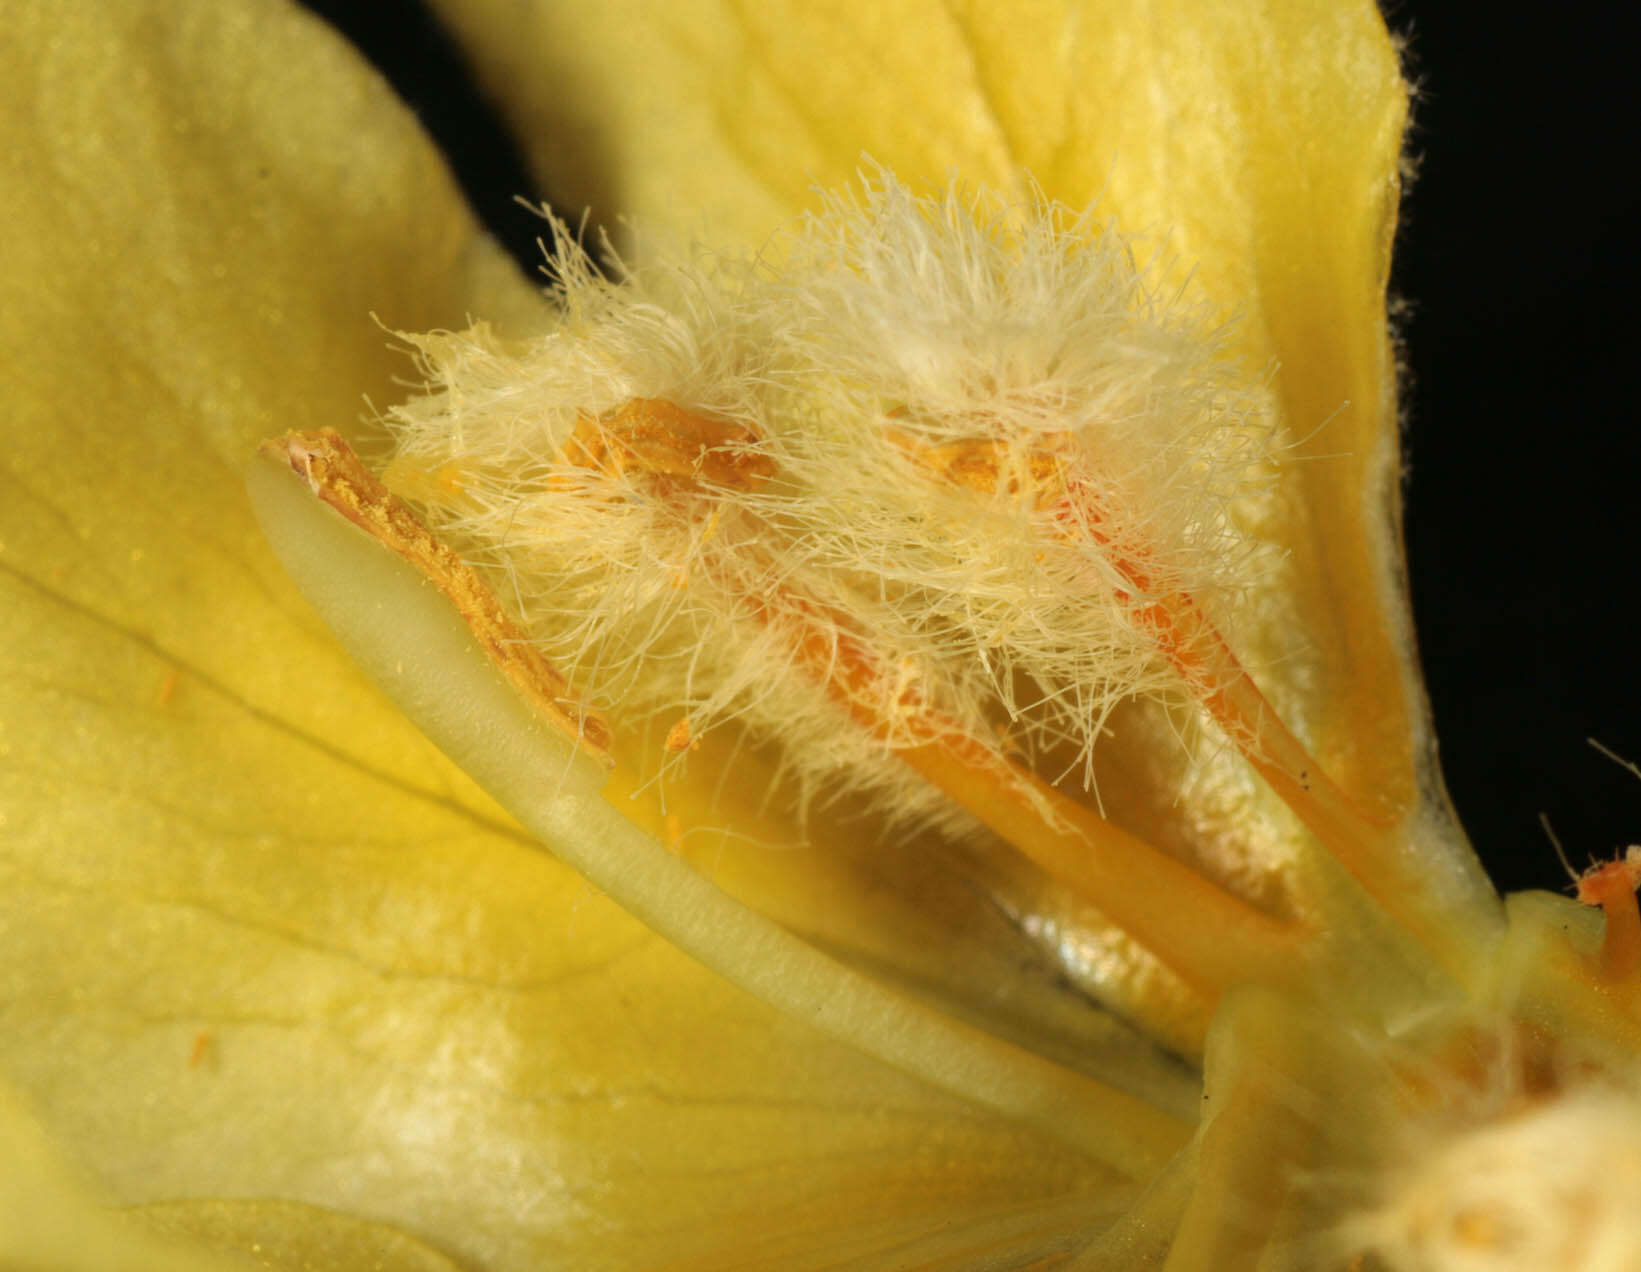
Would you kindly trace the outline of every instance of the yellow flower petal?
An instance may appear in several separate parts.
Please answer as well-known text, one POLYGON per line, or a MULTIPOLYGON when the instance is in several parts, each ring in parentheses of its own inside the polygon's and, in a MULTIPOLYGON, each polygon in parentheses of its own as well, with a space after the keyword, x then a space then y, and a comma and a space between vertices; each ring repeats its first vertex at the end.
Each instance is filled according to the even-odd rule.
POLYGON ((370 1268, 374 1272, 464 1272, 458 1264, 435 1249, 396 1230, 317 1207, 282 1201, 157 1203, 132 1208, 127 1212, 134 1221, 191 1245, 244 1256, 248 1251, 255 1262, 271 1269, 298 1272, 329 1268, 370 1268))
POLYGON ((671 950, 535 848, 356 673, 274 564, 249 516, 240 475, 257 439, 291 425, 349 422, 405 371, 369 315, 398 328, 458 323, 470 312, 528 323, 534 300, 473 228, 436 156, 388 93, 322 26, 272 3, 39 3, 12 6, 0 44, 8 87, 0 103, 0 204, 13 245, 0 295, 0 357, 9 419, 0 479, 0 991, 0 1063, 63 1145, 128 1202, 220 1196, 298 1200, 399 1229, 473 1267, 620 1268, 745 1236, 751 1266, 800 1267, 842 1226, 863 1251, 1105 1186, 1104 1172, 787 1022, 671 950))
POLYGON ((156 1239, 151 1232, 111 1211, 90 1186, 55 1149, 49 1137, 5 1083, 0 1082, 0 1235, 0 1255, 9 1267, 48 1267, 58 1272, 97 1272, 113 1267, 138 1272, 233 1272, 243 1264, 213 1257, 190 1242, 174 1243, 156 1239))

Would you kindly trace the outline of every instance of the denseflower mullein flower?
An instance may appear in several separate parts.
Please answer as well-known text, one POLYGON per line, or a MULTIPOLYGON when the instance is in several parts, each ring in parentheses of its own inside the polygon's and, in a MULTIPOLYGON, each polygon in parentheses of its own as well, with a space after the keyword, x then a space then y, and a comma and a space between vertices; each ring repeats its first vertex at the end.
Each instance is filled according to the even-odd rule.
POLYGON ((413 118, 340 40, 277 0, 15 0, 0 35, 0 192, 14 249, 0 280, 8 433, 0 459, 0 1263, 210 1270, 241 1254, 284 1268, 712 1268, 1618 1269, 1634 1264, 1637 919, 1628 857, 1581 880, 1581 899, 1495 898, 1445 807, 1421 708, 1397 574, 1394 370, 1383 305, 1406 93, 1378 11, 1348 0, 1004 4, 436 0, 566 207, 632 215, 647 236, 606 282, 566 245, 550 304, 483 237, 413 118), (252 479, 271 539, 401 714, 334 644, 266 546, 239 478, 260 440, 287 431, 252 479), (417 348, 428 391, 411 400, 371 313, 417 348))
MULTIPOLYGON (((1267 407, 1267 368, 1238 368, 1184 293, 1159 291, 1122 235, 1087 212, 955 187, 921 197, 879 170, 754 260, 716 252, 601 276, 564 226, 556 224, 558 324, 538 340, 511 345, 484 328, 411 337, 427 391, 390 411, 385 486, 333 432, 272 441, 252 484, 273 543, 348 644, 435 738, 547 844, 677 942, 754 992, 925 1081, 1034 1125, 1123 1174, 1162 1180, 1112 1232, 1044 1231, 1011 1247, 1024 1259, 1061 1247, 1070 1267, 1623 1268, 1641 1254, 1641 1229, 1612 1179, 1641 1165, 1627 1141, 1641 1125, 1632 1053, 1641 1005, 1641 927, 1630 873, 1607 867, 1584 890, 1608 909, 1603 936, 1527 905, 1509 923, 1418 905, 1397 876, 1423 829, 1344 793, 1260 689, 1263 669, 1238 657, 1240 613, 1281 547, 1260 540, 1257 508, 1280 478, 1286 445, 1267 407), (728 897, 678 857, 686 836, 721 837, 726 828, 667 816, 668 792, 704 741, 721 734, 721 784, 743 786, 737 755, 773 752, 773 779, 757 796, 802 811, 834 800, 868 812, 854 832, 888 855, 925 827, 1007 874, 1030 870, 1097 911, 1208 1015, 1208 1110, 1196 1137, 1118 1075, 1078 1075, 967 1026, 917 994, 884 986, 728 897), (1321 849, 1314 892, 1269 903, 1187 864, 1101 815, 1096 757, 1122 706, 1144 696, 1172 710, 1184 751, 1235 754, 1291 811, 1321 849), (622 815, 647 802, 666 832, 650 835, 622 815)), ((1003 1236, 983 1223, 890 1256, 981 1261, 1003 1236)), ((1168 1038, 1168 1022, 1139 1005, 1136 1023, 1168 1038)))

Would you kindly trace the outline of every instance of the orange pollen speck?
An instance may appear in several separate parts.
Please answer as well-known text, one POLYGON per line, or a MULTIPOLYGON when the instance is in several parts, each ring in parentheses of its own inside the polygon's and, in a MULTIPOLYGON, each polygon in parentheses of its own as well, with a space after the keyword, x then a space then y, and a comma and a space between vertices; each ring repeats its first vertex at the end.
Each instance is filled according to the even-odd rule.
POLYGON ((695 748, 700 744, 694 738, 690 719, 687 715, 681 717, 670 727, 664 742, 664 748, 667 752, 676 754, 695 748))

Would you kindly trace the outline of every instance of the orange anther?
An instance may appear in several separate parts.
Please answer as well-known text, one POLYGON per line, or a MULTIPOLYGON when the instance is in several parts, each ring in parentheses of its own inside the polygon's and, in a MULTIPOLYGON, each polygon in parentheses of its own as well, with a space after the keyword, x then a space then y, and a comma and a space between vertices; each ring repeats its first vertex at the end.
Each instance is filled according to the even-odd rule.
POLYGON ((1641 968, 1641 909, 1638 905, 1636 891, 1641 884, 1641 846, 1630 846, 1622 858, 1591 866, 1577 879, 1577 899, 1584 904, 1601 907, 1605 917, 1605 932, 1600 956, 1603 972, 1611 979, 1625 978, 1641 968))
POLYGON ((1062 495, 1065 488, 1064 461, 1053 445, 1065 440, 1063 435, 1044 436, 1042 444, 1020 449, 996 438, 972 438, 928 445, 903 434, 895 433, 890 436, 907 454, 951 485, 989 495, 1001 490, 1013 496, 1027 489, 1033 494, 1033 506, 1040 508, 1062 495))
POLYGON ((775 473, 775 463, 758 449, 759 435, 750 427, 685 409, 663 399, 636 398, 601 416, 582 414, 562 451, 566 462, 617 477, 630 468, 702 484, 751 492, 762 486, 775 473))

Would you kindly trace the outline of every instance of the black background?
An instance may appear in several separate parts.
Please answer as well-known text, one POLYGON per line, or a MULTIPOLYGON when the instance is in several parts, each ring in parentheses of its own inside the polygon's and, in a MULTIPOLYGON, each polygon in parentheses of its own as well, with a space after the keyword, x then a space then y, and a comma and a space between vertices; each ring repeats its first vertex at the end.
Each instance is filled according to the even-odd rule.
POLYGON ((1546 814, 1576 865, 1641 839, 1641 782, 1584 744, 1589 737, 1641 762, 1641 678, 1634 601, 1638 443, 1632 358, 1637 348, 1636 156, 1638 105, 1630 36, 1619 6, 1562 5, 1525 19, 1517 9, 1430 0, 1393 6, 1390 21, 1409 41, 1411 71, 1420 88, 1412 150, 1421 171, 1407 199, 1395 288, 1413 307, 1404 328, 1411 377, 1407 386, 1408 542, 1416 619, 1449 788, 1475 843, 1503 888, 1565 885, 1536 820, 1546 814))
MULTIPOLYGON (((1394 289, 1406 305, 1407 532, 1415 613, 1449 788, 1474 841, 1501 888, 1566 885, 1537 817, 1547 814, 1576 864, 1641 839, 1641 782, 1585 745, 1590 736, 1641 762, 1641 630, 1628 615, 1636 572, 1633 494, 1641 452, 1633 393, 1638 335, 1636 121, 1641 115, 1622 6, 1560 5, 1526 20, 1501 18, 1507 6, 1407 0, 1386 5, 1418 90, 1411 150, 1419 171, 1405 206, 1394 289)), ((514 194, 552 198, 534 187, 504 130, 488 112, 457 54, 417 3, 314 0, 310 6, 340 28, 388 75, 445 149, 482 219, 533 269, 540 223, 513 203, 514 194)))

